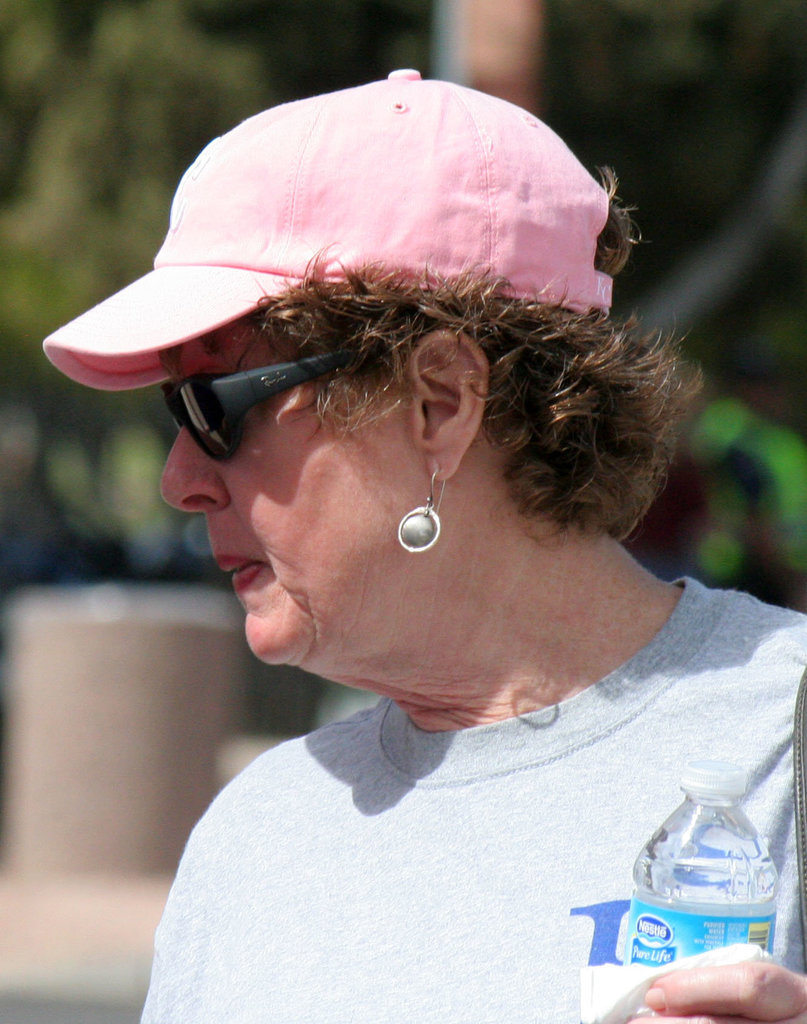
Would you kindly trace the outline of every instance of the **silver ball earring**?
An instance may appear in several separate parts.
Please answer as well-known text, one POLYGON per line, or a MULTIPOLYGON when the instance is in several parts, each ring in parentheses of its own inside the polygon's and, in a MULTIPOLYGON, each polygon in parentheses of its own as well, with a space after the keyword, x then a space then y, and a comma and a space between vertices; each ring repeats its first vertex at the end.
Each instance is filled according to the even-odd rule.
POLYGON ((441 526, 438 511, 445 487, 445 480, 443 481, 439 500, 435 509, 434 494, 435 471, 431 478, 429 495, 426 505, 416 508, 404 516, 398 526, 398 537, 400 544, 409 552, 419 552, 427 550, 435 544, 440 534, 441 526))

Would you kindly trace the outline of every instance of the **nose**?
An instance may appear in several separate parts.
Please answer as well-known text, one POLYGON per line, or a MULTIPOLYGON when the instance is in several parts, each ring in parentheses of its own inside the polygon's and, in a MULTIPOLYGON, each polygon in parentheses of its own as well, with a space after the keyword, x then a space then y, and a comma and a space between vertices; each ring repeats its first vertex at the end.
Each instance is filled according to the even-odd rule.
POLYGON ((193 440, 187 429, 181 428, 166 460, 161 479, 161 495, 169 505, 188 513, 208 513, 225 507, 229 502, 229 495, 220 473, 218 463, 203 452, 193 440))

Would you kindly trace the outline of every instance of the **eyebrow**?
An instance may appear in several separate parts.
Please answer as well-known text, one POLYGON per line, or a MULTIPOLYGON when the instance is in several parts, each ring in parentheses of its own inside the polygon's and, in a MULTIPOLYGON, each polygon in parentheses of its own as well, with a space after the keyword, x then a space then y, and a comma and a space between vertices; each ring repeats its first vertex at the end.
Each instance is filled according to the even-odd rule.
POLYGON ((206 355, 219 355, 224 348, 224 328, 230 325, 223 325, 222 327, 202 336, 202 347, 206 355))
MULTIPOLYGON (((218 356, 227 350, 229 338, 224 329, 231 325, 226 324, 219 328, 162 350, 159 354, 160 363, 169 375, 177 376, 181 375, 181 360, 180 351, 182 347, 192 341, 199 341, 205 356, 218 356)), ((257 343, 266 339, 262 324, 253 323, 254 332, 239 357, 234 369, 240 369, 243 362, 257 343)), ((245 320, 251 319, 248 314, 245 320)))

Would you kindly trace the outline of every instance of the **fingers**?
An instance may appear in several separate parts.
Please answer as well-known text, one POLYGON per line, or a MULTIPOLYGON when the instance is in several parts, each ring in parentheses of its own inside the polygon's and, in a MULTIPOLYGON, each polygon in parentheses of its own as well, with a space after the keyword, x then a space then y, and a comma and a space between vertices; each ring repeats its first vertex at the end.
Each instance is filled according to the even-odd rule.
POLYGON ((666 1017, 702 1015, 709 1017, 731 1017, 758 1022, 789 1022, 793 1024, 807 1024, 807 979, 770 962, 755 962, 728 966, 678 971, 656 980, 645 997, 648 1006, 666 1017))

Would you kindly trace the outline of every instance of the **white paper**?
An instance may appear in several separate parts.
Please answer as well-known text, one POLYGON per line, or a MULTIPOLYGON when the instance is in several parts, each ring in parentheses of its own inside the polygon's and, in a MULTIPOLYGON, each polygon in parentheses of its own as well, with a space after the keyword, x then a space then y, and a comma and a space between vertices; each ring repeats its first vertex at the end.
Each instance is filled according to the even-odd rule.
POLYGON ((581 968, 581 1024, 624 1024, 638 1016, 658 1016, 644 1004, 644 996, 656 978, 682 969, 730 964, 754 960, 771 959, 770 955, 758 946, 747 944, 734 944, 682 959, 660 967, 649 967, 637 964, 625 965, 605 965, 581 968))

